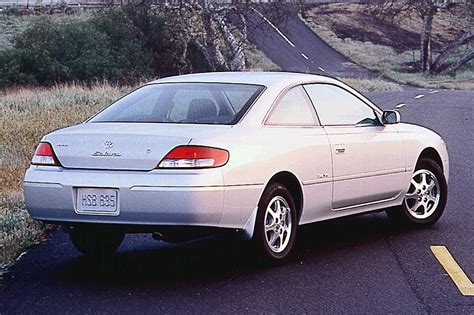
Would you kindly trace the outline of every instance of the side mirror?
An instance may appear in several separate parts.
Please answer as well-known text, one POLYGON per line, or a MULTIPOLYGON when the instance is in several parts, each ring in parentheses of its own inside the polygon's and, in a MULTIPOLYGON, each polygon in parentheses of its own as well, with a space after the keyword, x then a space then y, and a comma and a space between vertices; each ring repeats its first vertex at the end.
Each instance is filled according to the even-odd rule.
POLYGON ((400 123, 400 121, 401 117, 399 112, 395 110, 391 110, 387 111, 384 111, 382 115, 382 122, 384 125, 387 124, 396 124, 400 123))

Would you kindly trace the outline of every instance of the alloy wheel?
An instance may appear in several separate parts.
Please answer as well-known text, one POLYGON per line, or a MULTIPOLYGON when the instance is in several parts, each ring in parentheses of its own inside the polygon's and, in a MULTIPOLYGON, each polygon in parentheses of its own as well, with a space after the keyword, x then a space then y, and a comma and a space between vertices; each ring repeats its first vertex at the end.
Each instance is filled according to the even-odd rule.
POLYGON ((278 253, 284 251, 290 241, 292 229, 292 222, 291 209, 287 201, 282 196, 274 196, 269 203, 266 209, 264 220, 264 224, 265 238, 268 246, 273 252, 278 253))
POLYGON ((420 169, 413 174, 410 187, 404 199, 405 206, 411 216, 417 219, 425 219, 431 216, 435 211, 438 206, 440 199, 440 186, 437 178, 431 171, 424 169, 420 169))

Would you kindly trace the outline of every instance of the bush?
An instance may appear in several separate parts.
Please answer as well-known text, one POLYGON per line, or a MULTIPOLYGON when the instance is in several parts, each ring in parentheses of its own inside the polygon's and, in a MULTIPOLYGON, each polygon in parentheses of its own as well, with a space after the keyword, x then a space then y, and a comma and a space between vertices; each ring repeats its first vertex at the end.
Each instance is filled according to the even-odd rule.
POLYGON ((147 67, 150 62, 150 57, 143 52, 139 40, 135 38, 122 29, 122 36, 127 37, 124 45, 118 45, 111 40, 107 33, 101 31, 94 24, 87 21, 75 20, 68 20, 54 21, 50 18, 41 18, 28 26, 22 33, 15 37, 13 48, 0 53, 0 84, 5 85, 10 83, 31 84, 50 84, 54 82, 77 81, 90 81, 104 78, 117 81, 124 77, 135 78, 151 74, 147 67))
POLYGON ((121 53, 116 57, 125 65, 130 59, 143 58, 139 52, 146 52, 146 59, 148 72, 138 69, 135 71, 144 73, 144 76, 152 75, 157 76, 163 76, 176 74, 180 72, 180 65, 178 61, 177 53, 180 49, 176 46, 170 33, 166 26, 165 19, 159 12, 151 8, 150 5, 144 2, 139 4, 127 5, 120 8, 109 9, 96 13, 92 20, 92 22, 96 27, 106 34, 117 51, 127 52, 121 53), (130 46, 133 41, 137 41, 141 44, 139 48, 130 46))
MULTIPOLYGON (((76 81, 91 82, 104 79, 124 84, 132 84, 145 78, 183 73, 182 56, 178 56, 180 49, 167 27, 163 15, 146 4, 139 4, 104 10, 96 13, 89 19, 43 17, 34 21, 21 33, 13 38, 13 47, 0 52, 0 86, 15 84, 49 85, 55 83, 76 81)), ((192 61, 203 59, 196 50, 190 55, 188 51, 187 59, 192 61)))

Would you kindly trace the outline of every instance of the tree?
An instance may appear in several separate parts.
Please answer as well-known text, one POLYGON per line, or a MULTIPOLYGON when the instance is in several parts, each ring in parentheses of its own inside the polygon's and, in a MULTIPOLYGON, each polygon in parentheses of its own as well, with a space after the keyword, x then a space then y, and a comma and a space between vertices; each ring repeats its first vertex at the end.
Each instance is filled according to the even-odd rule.
MULTIPOLYGON (((158 8, 167 16, 168 25, 175 41, 181 43, 183 63, 190 44, 198 48, 213 71, 237 71, 246 70, 245 53, 248 41, 248 34, 258 30, 264 21, 260 19, 251 19, 251 15, 255 15, 256 6, 249 0, 235 0, 230 4, 222 4, 214 3, 208 0, 188 1, 179 1, 174 5, 165 4, 158 8)), ((274 20, 280 20, 285 14, 284 5, 274 4, 267 4, 259 9, 274 20)))
MULTIPOLYGON (((452 9, 457 6, 448 2, 432 0, 407 0, 403 1, 395 0, 386 0, 381 3, 375 0, 376 5, 372 6, 372 11, 383 17, 392 19, 405 14, 417 14, 422 20, 422 27, 420 31, 420 70, 427 73, 438 74, 452 74, 468 62, 474 58, 473 49, 469 49, 467 53, 451 64, 446 64, 446 60, 461 46, 473 40, 474 36, 474 28, 468 29, 457 38, 446 46, 436 58, 432 61, 432 51, 431 46, 433 21, 440 10, 451 10, 452 14, 456 14, 452 9)), ((465 16, 471 15, 467 18, 471 19, 474 10, 474 6, 473 2, 469 0, 456 5, 461 6, 464 10, 457 10, 465 16)))
POLYGON ((444 74, 450 74, 455 72, 461 67, 474 58, 474 49, 468 50, 463 56, 453 63, 449 65, 445 64, 446 59, 450 56, 461 46, 468 43, 474 39, 474 26, 471 29, 461 35, 447 46, 437 57, 432 64, 431 68, 431 72, 435 73, 444 74))
POLYGON ((182 1, 175 5, 164 5, 161 9, 167 17, 167 23, 173 38, 174 42, 179 43, 182 48, 182 62, 187 63, 185 61, 189 45, 193 45, 198 48, 213 71, 224 70, 245 70, 245 57, 244 53, 245 47, 245 34, 231 29, 227 20, 229 14, 233 12, 236 7, 235 5, 216 6, 206 1, 192 2, 182 1))
MULTIPOLYGON (((128 84, 132 84, 143 79, 200 71, 211 71, 244 70, 246 66, 247 35, 257 31, 260 26, 267 22, 257 14, 256 7, 249 1, 234 1, 230 4, 214 4, 207 0, 173 2, 175 5, 163 4, 154 5, 151 0, 139 0, 120 7, 108 7, 95 13, 88 19, 59 20, 44 16, 30 25, 15 38, 12 49, 0 51, 0 87, 12 84, 52 84, 58 82, 79 81, 88 82, 99 79, 103 79, 128 84)), ((276 23, 286 16, 287 5, 272 4, 258 7, 259 13, 276 23)))

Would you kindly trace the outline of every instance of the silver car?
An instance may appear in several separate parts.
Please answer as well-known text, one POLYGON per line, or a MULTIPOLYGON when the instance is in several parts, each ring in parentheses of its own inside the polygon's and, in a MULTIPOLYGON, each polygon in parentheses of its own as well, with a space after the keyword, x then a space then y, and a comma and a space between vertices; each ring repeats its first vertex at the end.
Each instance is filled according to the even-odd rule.
POLYGON ((65 225, 73 243, 80 252, 88 255, 116 251, 126 232, 149 232, 159 239, 175 241, 223 230, 228 230, 251 242, 263 258, 270 261, 282 261, 291 251, 299 225, 377 210, 386 210, 390 218, 417 226, 432 225, 442 216, 447 201, 448 155, 445 143, 439 135, 425 128, 400 122, 398 111, 382 111, 360 93, 337 80, 323 76, 289 73, 215 73, 178 76, 158 80, 145 85, 128 94, 83 123, 47 134, 41 141, 23 180, 27 208, 33 219, 65 225))

